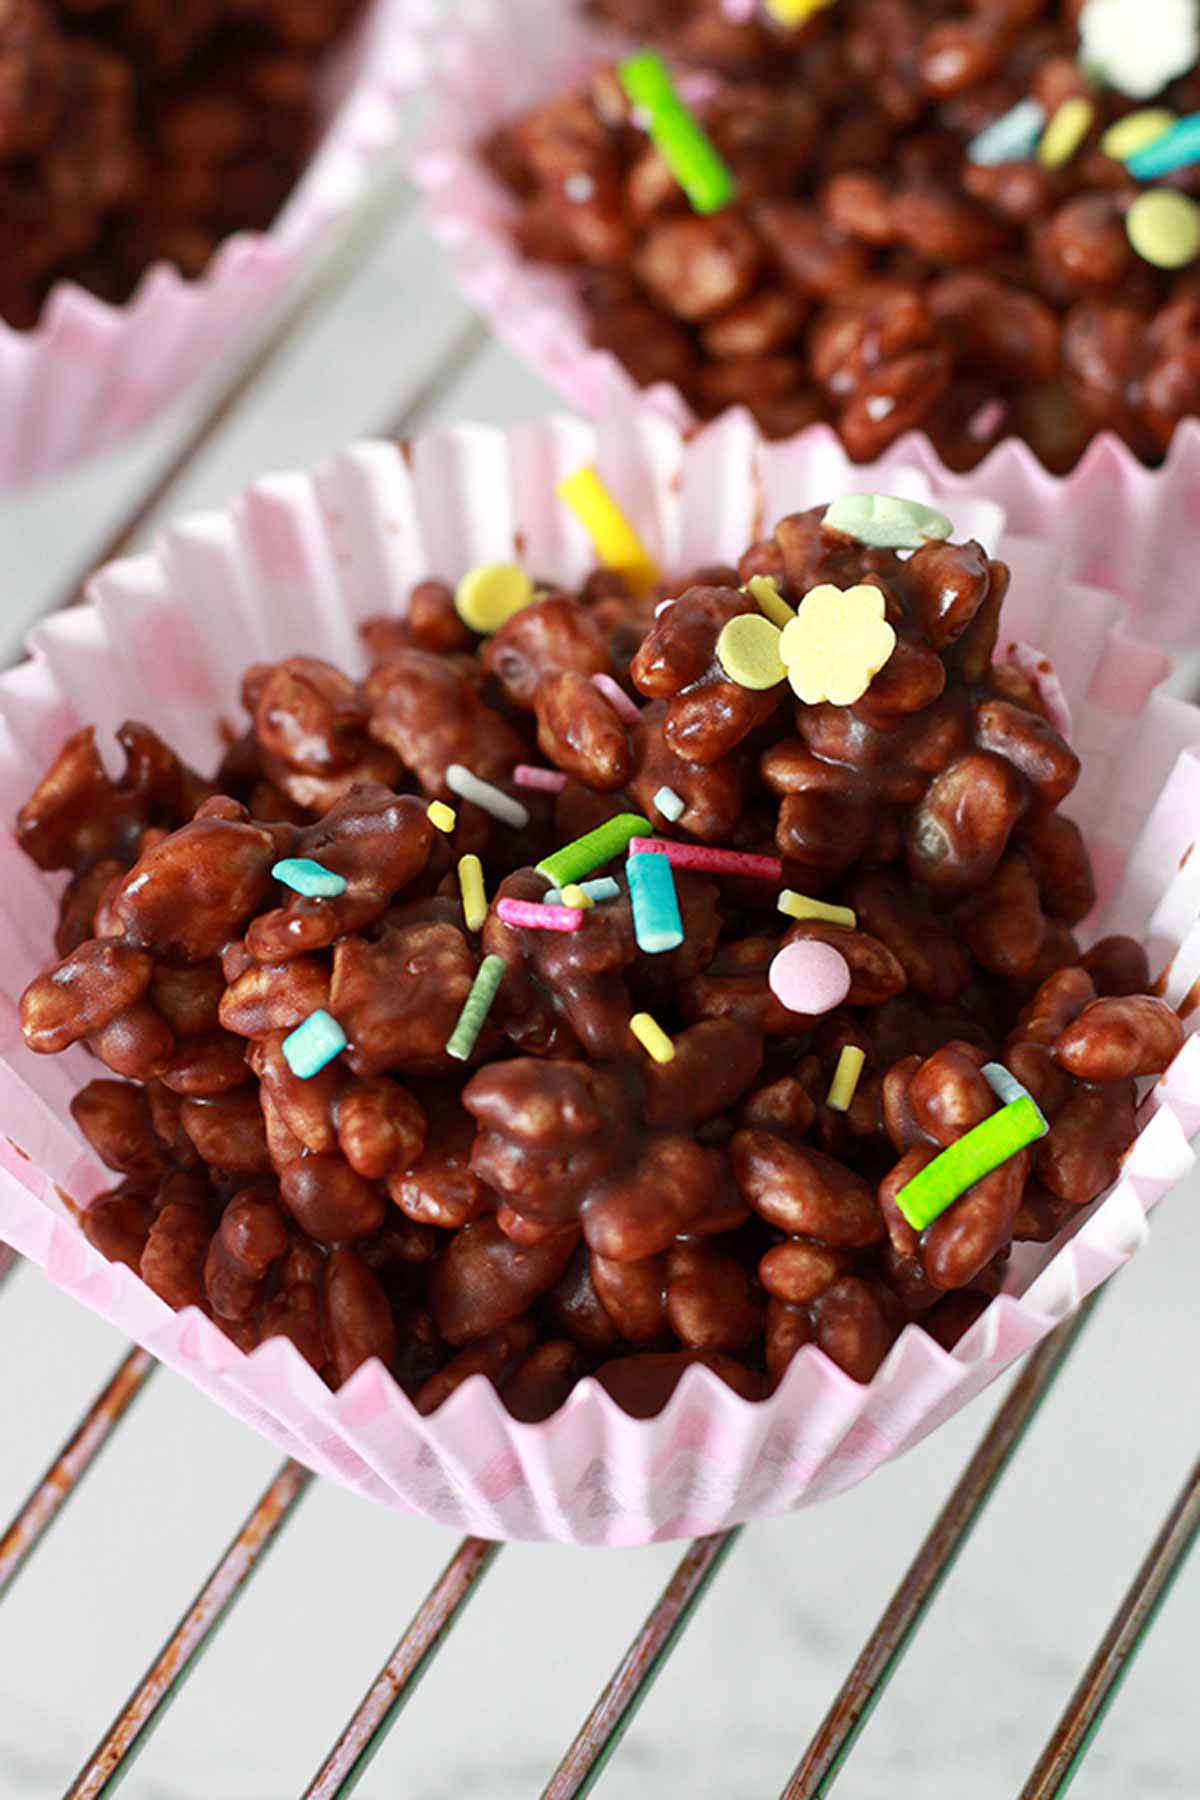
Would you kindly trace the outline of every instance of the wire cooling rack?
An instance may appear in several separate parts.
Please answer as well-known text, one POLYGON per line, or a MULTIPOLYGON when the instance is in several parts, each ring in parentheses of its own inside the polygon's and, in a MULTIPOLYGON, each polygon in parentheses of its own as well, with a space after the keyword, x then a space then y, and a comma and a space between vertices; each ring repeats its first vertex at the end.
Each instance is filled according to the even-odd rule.
MULTIPOLYGON (((389 173, 261 343, 232 370, 172 440, 133 453, 115 527, 106 521, 94 546, 33 611, 75 602, 90 569, 133 546, 166 509, 186 503, 206 459, 242 434, 235 479, 306 459, 365 429, 400 437, 452 407, 460 414, 485 411, 496 356, 480 326, 440 289, 402 177, 389 173), (419 350, 393 359, 403 371, 402 392, 390 407, 364 409, 343 429, 334 404, 323 405, 318 440, 310 444, 294 410, 272 460, 242 468, 249 455, 272 456, 254 435, 254 421, 270 413, 272 384, 340 341, 346 351, 347 314, 361 271, 382 247, 411 282, 415 262, 428 324, 419 350)), ((984 1525, 993 1496, 1078 1344, 1096 1298, 1029 1357, 978 1442, 823 1715, 787 1720, 797 1760, 772 1783, 744 1786, 734 1745, 716 1754, 730 1762, 702 1791, 814 1800, 835 1790, 857 1800, 853 1754, 864 1727, 911 1648, 970 1536, 984 1525)), ((287 1534, 314 1477, 290 1460, 278 1468, 175 1625, 135 1680, 129 1699, 106 1726, 66 1792, 66 1800, 91 1800, 117 1791, 204 1652, 287 1534)), ((1022 1786, 998 1788, 972 1773, 955 1792, 963 1800, 1050 1800, 1070 1787, 1200 1528, 1200 1466, 1197 1461, 1167 1511, 1072 1693, 1062 1686, 1061 1717, 1022 1786)), ((454 1656, 449 1639, 498 1559, 518 1553, 470 1537, 456 1547, 348 1720, 331 1707, 324 1725, 331 1747, 304 1787, 265 1789, 260 1800, 330 1800, 353 1793, 437 1658, 454 1656)), ((526 1791, 554 1800, 589 1794, 607 1770, 617 1779, 622 1738, 687 1633, 704 1633, 696 1611, 747 1533, 735 1531, 687 1546, 584 1720, 548 1779, 532 1777, 526 1791)), ((38 1559, 95 1469, 118 1458, 131 1409, 157 1374, 152 1357, 135 1348, 123 1356, 0 1536, 0 1602, 37 1578, 38 1559)), ((1120 1800, 1200 1793, 1200 1763, 1168 1756, 1145 1788, 1087 1788, 1120 1800)), ((522 1643, 520 1619, 512 1622, 511 1655, 537 1660, 568 1653, 577 1622, 565 1613, 559 1642, 522 1643)), ((411 1768, 380 1793, 450 1793, 411 1768)), ((885 1790, 901 1800, 926 1800, 922 1777, 910 1769, 885 1790)), ((377 368, 385 346, 356 339, 345 366, 377 368)), ((3 1346, 5 1290, 14 1288, 14 1258, 0 1244, 0 1342, 3 1346)), ((1112 1479, 1121 1482, 1121 1426, 1112 1419, 1112 1479)), ((622 1792, 668 1796, 662 1781, 636 1779, 622 1792)), ((394 334, 403 338, 411 315, 398 283, 394 334)), ((754 1657, 776 1654, 765 1642, 746 1646, 748 1680, 754 1680, 754 1657)), ((135 1792, 201 1795, 184 1781, 135 1792)), ((4 1777, 5 1723, 0 1715, 0 1794, 16 1790, 4 1777)), ((805 1514, 789 1523, 798 1556, 803 1556, 805 1514)), ((0 1693, 6 1655, 4 1607, 0 1606, 0 1693)), ((999 1546, 1020 1579, 1021 1547, 999 1546)), ((698 1777, 669 1794, 700 1793, 698 1777)), ((1196 1356, 1195 1338, 1170 1363, 1196 1356)), ((74 1624, 67 1616, 54 1624, 67 1638, 74 1624)), ((542 398, 530 382, 529 410, 542 398)))

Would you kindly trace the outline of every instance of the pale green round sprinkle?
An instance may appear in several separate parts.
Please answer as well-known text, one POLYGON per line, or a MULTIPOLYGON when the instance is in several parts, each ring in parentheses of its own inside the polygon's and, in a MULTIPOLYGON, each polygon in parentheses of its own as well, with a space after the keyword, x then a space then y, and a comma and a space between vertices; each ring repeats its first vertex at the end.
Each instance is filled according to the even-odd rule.
POLYGON ((505 964, 501 956, 489 955, 483 959, 454 1029, 445 1046, 446 1053, 455 1060, 466 1061, 471 1056, 495 999, 505 973, 505 964))
POLYGON ((1048 1124, 1035 1103, 1026 1095, 999 1110, 944 1150, 897 1193, 896 1206, 914 1231, 923 1231, 973 1185, 1048 1132, 1048 1124))
POLYGON ((1142 108, 1118 120, 1105 131, 1099 142, 1099 147, 1104 154, 1117 161, 1125 161, 1161 138, 1176 122, 1176 115, 1167 108, 1142 108))
POLYGON ((1159 189, 1140 195, 1126 214, 1126 228, 1129 239, 1137 253, 1152 266, 1167 269, 1182 268, 1194 261, 1200 252, 1200 209, 1193 200, 1175 190, 1159 189))
POLYGON ((949 539, 953 528, 950 519, 938 510, 913 500, 878 494, 855 494, 834 502, 824 515, 823 524, 825 528, 842 533, 871 548, 914 551, 928 542, 949 539))

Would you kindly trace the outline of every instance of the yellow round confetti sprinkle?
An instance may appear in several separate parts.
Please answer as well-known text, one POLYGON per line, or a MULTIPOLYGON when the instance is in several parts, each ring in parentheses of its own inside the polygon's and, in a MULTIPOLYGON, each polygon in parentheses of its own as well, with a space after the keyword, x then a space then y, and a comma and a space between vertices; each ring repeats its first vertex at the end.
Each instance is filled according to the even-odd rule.
POLYGON ((454 831, 457 823, 457 815, 454 809, 439 801, 434 801, 427 807, 427 816, 436 829, 448 835, 454 831))
POLYGON ((1095 118, 1095 109, 1091 102, 1080 95, 1061 102, 1047 126, 1038 148, 1038 159, 1045 168, 1058 168, 1069 162, 1085 139, 1095 118))
POLYGON ((510 618, 535 599, 534 584, 524 570, 509 564, 487 564, 471 569, 458 583, 455 598, 456 611, 470 629, 482 635, 492 635, 510 618))
POLYGON ((773 623, 781 629, 795 617, 795 610, 782 598, 774 578, 763 576, 755 576, 747 584, 746 591, 756 602, 761 612, 773 623))
POLYGON ((779 647, 792 688, 805 704, 853 705, 864 695, 874 677, 889 661, 896 644, 895 631, 885 618, 886 604, 883 592, 872 584, 861 584, 844 591, 827 582, 812 589, 803 599, 796 617, 782 632, 779 647))
POLYGON ((776 686, 786 678, 786 670, 780 655, 781 632, 777 626, 760 614, 742 614, 728 621, 720 633, 716 648, 718 661, 728 678, 739 686, 756 691, 766 690, 776 686))
POLYGON ((643 1012, 632 1016, 630 1020, 630 1031, 655 1062, 665 1064, 674 1060, 676 1053, 673 1041, 652 1016, 643 1012))
POLYGON ((1153 143, 1176 123, 1176 115, 1166 108, 1144 108, 1127 115, 1110 126, 1100 138, 1099 147, 1104 154, 1117 161, 1125 161, 1153 143))
POLYGON ((592 898, 578 883, 569 883, 561 889, 561 901, 564 906, 584 910, 590 909, 595 905, 592 898))
POLYGON ((1200 252, 1200 206, 1183 194, 1172 190, 1160 189, 1141 194, 1126 214, 1127 235, 1136 252, 1147 262, 1156 267, 1176 270, 1192 263, 1200 252))

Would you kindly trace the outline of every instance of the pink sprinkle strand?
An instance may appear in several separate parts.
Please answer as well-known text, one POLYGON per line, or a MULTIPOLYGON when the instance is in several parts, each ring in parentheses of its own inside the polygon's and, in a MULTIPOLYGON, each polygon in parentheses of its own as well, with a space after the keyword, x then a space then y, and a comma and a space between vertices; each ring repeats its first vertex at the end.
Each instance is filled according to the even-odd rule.
POLYGON ((513 785, 558 794, 567 786, 568 776, 559 770, 520 764, 515 766, 512 772, 513 785))
POLYGON ((783 871, 781 858, 731 851, 655 838, 634 837, 627 846, 629 855, 648 852, 665 855, 673 866, 777 882, 781 881, 783 871))
POLYGON ((506 897, 499 900, 495 908, 496 913, 505 924, 515 927, 570 932, 578 930, 583 922, 584 913, 581 909, 564 906, 549 906, 506 897))
POLYGON ((640 722, 641 714, 639 709, 614 679, 607 674, 599 673, 591 677, 592 683, 609 702, 620 718, 626 723, 633 724, 640 722))

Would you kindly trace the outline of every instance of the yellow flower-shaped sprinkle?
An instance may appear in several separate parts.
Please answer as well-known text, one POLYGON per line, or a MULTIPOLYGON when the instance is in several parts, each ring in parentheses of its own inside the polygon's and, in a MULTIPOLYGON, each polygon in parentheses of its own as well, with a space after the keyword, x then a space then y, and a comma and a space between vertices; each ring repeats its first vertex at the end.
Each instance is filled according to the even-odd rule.
POLYGON ((793 690, 804 703, 850 705, 859 700, 891 656, 897 643, 895 633, 885 616, 885 598, 879 587, 861 584, 844 591, 829 583, 813 588, 802 600, 796 616, 782 631, 778 648, 793 690))

